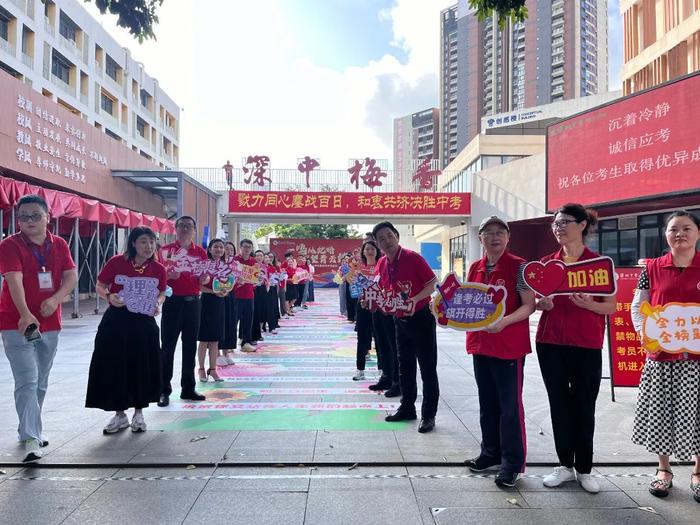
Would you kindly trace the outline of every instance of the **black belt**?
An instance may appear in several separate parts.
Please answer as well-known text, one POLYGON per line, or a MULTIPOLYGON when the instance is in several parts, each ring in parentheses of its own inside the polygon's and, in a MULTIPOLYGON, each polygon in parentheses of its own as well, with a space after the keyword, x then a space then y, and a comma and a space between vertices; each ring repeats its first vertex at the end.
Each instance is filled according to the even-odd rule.
POLYGON ((181 296, 183 295, 172 296, 168 299, 177 300, 181 300, 185 302, 190 302, 199 299, 200 295, 198 294, 196 295, 189 295, 181 296))

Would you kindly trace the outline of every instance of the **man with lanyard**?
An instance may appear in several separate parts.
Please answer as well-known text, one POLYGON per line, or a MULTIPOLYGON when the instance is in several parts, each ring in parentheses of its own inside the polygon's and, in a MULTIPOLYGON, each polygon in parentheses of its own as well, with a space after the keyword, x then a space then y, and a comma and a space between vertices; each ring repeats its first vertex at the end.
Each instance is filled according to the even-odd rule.
POLYGON ((384 419, 390 422, 416 419, 415 403, 417 396, 416 359, 420 368, 423 385, 423 399, 421 411, 421 420, 418 431, 422 433, 429 432, 434 429, 439 396, 439 386, 437 372, 437 355, 436 322, 428 307, 431 295, 435 290, 436 276, 423 257, 399 245, 399 233, 390 222, 381 222, 375 226, 372 233, 380 249, 384 254, 378 262, 376 272, 379 276, 379 286, 400 292, 405 300, 411 300, 411 310, 394 316, 399 367, 399 381, 402 395, 400 407, 394 414, 388 416, 384 419))
MULTIPOLYGON (((253 320, 254 308, 255 284, 237 282, 234 288, 234 293, 237 305, 237 314, 240 325, 239 332, 241 340, 241 351, 246 352, 255 352, 257 342, 253 341, 253 320)), ((240 252, 234 259, 242 265, 251 266, 255 266, 256 262, 251 255, 253 248, 252 240, 244 239, 240 243, 240 252)))
MULTIPOLYGON (((157 406, 169 406, 169 397, 172 392, 171 383, 173 373, 174 355, 178 339, 182 334, 181 399, 196 401, 205 401, 205 396, 195 391, 195 377, 194 373, 201 308, 200 297, 200 284, 206 284, 210 280, 208 276, 199 277, 189 272, 179 272, 168 269, 168 284, 172 289, 172 295, 166 298, 162 311, 161 330, 162 352, 163 361, 161 395, 157 406)), ((176 241, 161 247, 161 261, 167 268, 170 262, 180 257, 188 257, 195 260, 208 260, 206 250, 194 243, 196 223, 191 216, 183 216, 176 220, 176 241)))
POLYGON ((40 448, 49 444, 42 435, 41 412, 47 389, 49 375, 56 351, 61 324, 61 303, 74 287, 77 281, 76 267, 67 244, 63 239, 48 232, 49 213, 46 202, 37 195, 26 195, 19 200, 17 210, 20 232, 7 238, 0 243, 0 271, 4 278, 0 299, 0 330, 6 355, 12 370, 15 384, 14 397, 19 421, 18 432, 20 441, 24 443, 25 453, 24 462, 36 461, 42 457, 40 448))

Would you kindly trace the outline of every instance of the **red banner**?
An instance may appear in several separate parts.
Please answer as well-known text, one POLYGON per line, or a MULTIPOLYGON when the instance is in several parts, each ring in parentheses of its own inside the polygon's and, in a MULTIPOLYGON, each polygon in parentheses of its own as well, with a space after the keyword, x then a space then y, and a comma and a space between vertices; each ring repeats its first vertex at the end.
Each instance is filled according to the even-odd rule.
POLYGON ((599 257, 593 259, 567 264, 559 260, 550 260, 545 263, 534 261, 526 264, 523 271, 523 276, 526 284, 536 293, 545 296, 580 293, 605 296, 615 294, 614 263, 610 257, 599 257))
POLYGON ((631 304, 642 268, 617 268, 617 308, 615 313, 608 318, 608 327, 612 382, 613 386, 628 387, 637 387, 640 382, 641 375, 646 359, 646 352, 641 345, 641 339, 634 329, 631 318, 631 304))
POLYGON ((683 191, 700 190, 700 179, 697 175, 700 165, 700 140, 697 133, 697 124, 700 120, 700 106, 697 102, 697 94, 700 90, 700 75, 696 75, 610 104, 549 126, 547 133, 547 209, 553 210, 568 202, 578 202, 588 205, 597 205, 683 191))
POLYGON ((229 212, 251 214, 325 214, 358 215, 449 215, 467 216, 471 211, 470 193, 396 193, 308 192, 238 191, 229 191, 229 212))
POLYGON ((284 253, 291 251, 297 255, 302 254, 306 255, 309 261, 314 267, 314 286, 329 287, 337 286, 333 279, 341 263, 343 254, 361 249, 362 239, 284 239, 272 238, 270 242, 270 250, 280 261, 284 261, 284 253))

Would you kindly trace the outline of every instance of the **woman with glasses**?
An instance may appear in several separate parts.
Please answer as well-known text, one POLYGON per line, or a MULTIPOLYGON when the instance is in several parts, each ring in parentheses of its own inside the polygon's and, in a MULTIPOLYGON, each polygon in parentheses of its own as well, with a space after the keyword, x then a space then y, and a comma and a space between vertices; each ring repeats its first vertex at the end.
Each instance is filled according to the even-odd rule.
MULTIPOLYGON (((632 441, 658 455, 658 469, 649 486, 649 492, 656 497, 666 497, 673 485, 673 476, 669 460, 672 453, 678 461, 688 461, 694 455, 694 466, 690 481, 690 490, 696 502, 700 503, 700 355, 685 353, 671 354, 664 352, 648 353, 641 379, 635 416, 632 441)), ((700 303, 700 255, 696 248, 700 235, 700 219, 685 211, 678 211, 671 214, 666 222, 666 239, 671 251, 662 257, 648 260, 640 276, 631 309, 632 317, 636 331, 641 334, 645 317, 640 313, 641 302, 646 301, 653 306, 662 306, 671 302, 688 303, 700 303)))
MULTIPOLYGON (((538 298, 537 309, 542 311, 536 335, 536 346, 540 368, 549 399, 555 445, 560 465, 542 481, 545 487, 556 487, 565 482, 578 480, 583 489, 595 494, 600 490, 598 482, 591 475, 593 456, 593 441, 595 421, 595 406, 602 374, 602 349, 606 315, 614 313, 616 306, 615 296, 595 297, 588 294, 574 294, 538 298)), ((597 223, 597 213, 578 204, 566 204, 556 212, 551 229, 560 246, 559 250, 543 258, 543 262, 555 260, 571 263, 595 258, 600 256, 586 247, 583 241, 597 223)))

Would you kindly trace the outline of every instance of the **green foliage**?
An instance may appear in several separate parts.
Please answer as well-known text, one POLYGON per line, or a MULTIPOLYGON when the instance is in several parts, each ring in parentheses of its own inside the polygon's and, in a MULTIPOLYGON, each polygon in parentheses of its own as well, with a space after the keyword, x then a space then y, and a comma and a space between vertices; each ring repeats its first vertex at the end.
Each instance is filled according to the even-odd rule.
POLYGON ((494 12, 498 15, 498 22, 500 30, 504 29, 508 18, 513 22, 522 22, 528 17, 528 11, 525 5, 526 0, 469 0, 470 7, 476 9, 476 14, 479 20, 483 20, 492 16, 494 12))
POLYGON ((255 233, 257 238, 263 237, 271 233, 280 238, 358 238, 360 234, 347 225, 337 224, 266 224, 257 229, 255 233))
MULTIPOLYGON (((159 21, 156 11, 162 4, 164 0, 94 0, 95 4, 103 15, 107 11, 118 17, 117 24, 129 30, 130 34, 137 38, 140 43, 149 38, 156 39, 154 32, 154 27, 159 21)), ((83 0, 87 3, 93 0, 83 0)))

